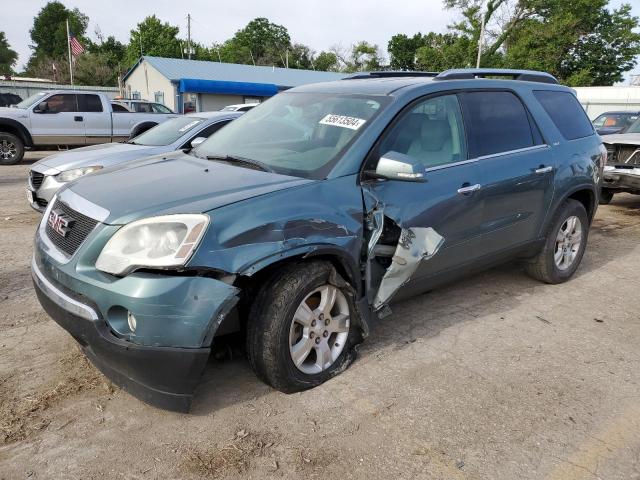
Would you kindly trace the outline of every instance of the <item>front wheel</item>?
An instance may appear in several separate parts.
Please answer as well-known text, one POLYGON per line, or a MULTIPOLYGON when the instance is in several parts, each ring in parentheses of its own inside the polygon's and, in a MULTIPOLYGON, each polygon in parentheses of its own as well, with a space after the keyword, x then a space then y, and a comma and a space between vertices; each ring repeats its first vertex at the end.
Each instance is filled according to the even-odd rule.
POLYGON ((337 276, 331 264, 324 262, 297 263, 288 267, 271 282, 263 287, 253 304, 247 328, 247 351, 251 365, 259 378, 276 389, 289 393, 309 389, 322 383, 346 368, 355 358, 354 346, 358 337, 355 319, 356 311, 352 297, 343 280, 335 281, 337 276))
POLYGON ((24 155, 24 144, 20 138, 10 133, 0 132, 0 164, 7 165, 11 165, 16 164, 21 161, 24 155))
POLYGON ((570 199, 563 203, 556 213, 549 230, 542 250, 527 264, 526 269, 531 276, 547 283, 556 284, 564 282, 570 279, 578 268, 585 250, 589 231, 589 222, 585 207, 578 201, 570 199))

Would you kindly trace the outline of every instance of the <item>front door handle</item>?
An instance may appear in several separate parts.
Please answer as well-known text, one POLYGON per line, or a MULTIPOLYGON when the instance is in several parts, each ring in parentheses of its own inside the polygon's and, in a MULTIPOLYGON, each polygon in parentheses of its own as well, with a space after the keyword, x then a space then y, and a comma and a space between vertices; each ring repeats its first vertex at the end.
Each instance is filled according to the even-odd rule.
POLYGON ((553 171, 553 166, 549 166, 545 167, 543 166, 541 166, 533 171, 537 174, 543 174, 548 173, 553 171))
POLYGON ((82 122, 83 120, 83 116, 74 116, 74 121, 78 122, 82 122))
POLYGON ((472 193, 481 189, 481 185, 479 184, 470 185, 466 184, 467 185, 463 186, 457 190, 458 193, 464 195, 468 195, 472 193))

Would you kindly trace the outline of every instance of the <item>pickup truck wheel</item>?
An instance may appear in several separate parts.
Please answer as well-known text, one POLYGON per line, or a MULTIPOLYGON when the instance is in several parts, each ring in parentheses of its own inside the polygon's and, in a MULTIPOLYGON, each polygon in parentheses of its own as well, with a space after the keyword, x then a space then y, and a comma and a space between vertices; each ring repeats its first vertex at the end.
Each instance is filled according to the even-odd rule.
POLYGON ((322 262, 298 263, 287 267, 259 292, 252 307, 247 328, 247 352, 252 367, 260 379, 275 388, 286 393, 291 393, 315 387, 342 371, 355 359, 356 327, 352 319, 356 311, 351 295, 343 288, 333 283, 344 285, 344 281, 331 282, 337 275, 330 263, 322 262))
POLYGON ((21 161, 24 155, 24 144, 20 138, 10 133, 0 132, 0 164, 7 165, 11 165, 16 164, 21 161))
POLYGON ((607 205, 611 202, 614 195, 614 191, 604 188, 602 188, 600 193, 599 200, 599 204, 602 205, 607 205))
POLYGON ((564 282, 570 279, 578 268, 585 250, 589 231, 589 222, 585 208, 581 203, 570 198, 559 208, 554 217, 543 248, 526 266, 526 270, 532 277, 550 284, 556 284, 564 282))

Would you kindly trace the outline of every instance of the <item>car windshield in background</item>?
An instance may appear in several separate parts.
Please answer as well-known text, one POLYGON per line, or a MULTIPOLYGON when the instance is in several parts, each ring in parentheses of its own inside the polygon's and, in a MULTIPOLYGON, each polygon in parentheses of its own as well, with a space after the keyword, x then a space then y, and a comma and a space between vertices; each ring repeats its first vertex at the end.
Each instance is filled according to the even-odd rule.
POLYGON ((278 173, 312 179, 325 178, 346 148, 362 131, 387 101, 387 97, 376 96, 299 93, 292 92, 280 94, 246 113, 200 145, 195 152, 197 156, 223 159, 228 158, 239 158, 263 164, 278 173))
POLYGON ((196 117, 184 116, 172 119, 162 123, 154 127, 129 141, 131 144, 150 146, 163 146, 171 144, 187 133, 191 131, 204 122, 206 119, 196 117))
POLYGON ((40 92, 33 95, 22 101, 16 105, 16 108, 25 109, 26 109, 38 102, 39 102, 39 100, 43 98, 46 94, 45 92, 40 92))
POLYGON ((635 122, 630 125, 623 133, 640 133, 640 118, 638 118, 635 122))
POLYGON ((593 121, 593 125, 598 128, 604 127, 608 127, 621 128, 631 125, 634 121, 638 119, 638 115, 635 112, 626 114, 625 113, 609 114, 603 114, 598 117, 593 121))

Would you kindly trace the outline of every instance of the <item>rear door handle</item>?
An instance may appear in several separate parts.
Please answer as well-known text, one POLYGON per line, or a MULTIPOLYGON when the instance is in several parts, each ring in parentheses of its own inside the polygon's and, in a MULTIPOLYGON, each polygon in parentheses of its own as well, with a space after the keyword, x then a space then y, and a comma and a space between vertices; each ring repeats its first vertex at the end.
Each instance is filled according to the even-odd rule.
POLYGON ((74 116, 74 121, 79 122, 83 121, 83 116, 74 116))
POLYGON ((468 195, 472 193, 481 189, 481 185, 479 184, 473 184, 475 185, 471 185, 463 186, 457 190, 458 193, 464 195, 468 195))
POLYGON ((543 174, 548 173, 553 171, 553 166, 548 166, 546 167, 542 166, 538 168, 533 171, 537 174, 543 174))

